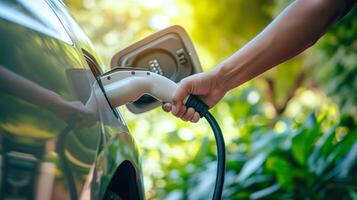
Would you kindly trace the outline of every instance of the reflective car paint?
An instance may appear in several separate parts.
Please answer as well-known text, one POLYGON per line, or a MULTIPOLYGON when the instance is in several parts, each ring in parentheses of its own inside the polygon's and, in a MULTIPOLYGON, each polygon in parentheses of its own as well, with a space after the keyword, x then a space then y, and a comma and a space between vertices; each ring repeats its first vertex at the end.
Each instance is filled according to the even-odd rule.
MULTIPOLYGON (((141 170, 136 145, 125 124, 120 114, 106 103, 97 106, 99 110, 94 113, 87 112, 84 106, 92 92, 96 81, 84 55, 86 53, 102 65, 88 39, 68 13, 60 1, 31 1, 32 8, 40 4, 40 10, 26 8, 26 1, 0 1, 0 10, 8 10, 9 5, 24 17, 32 18, 26 22, 15 20, 9 15, 0 14, 0 73, 0 154, 1 158, 0 185, 1 189, 0 198, 51 199, 70 199, 70 189, 74 190, 78 199, 100 199, 105 197, 108 187, 120 190, 111 186, 113 177, 120 177, 120 169, 125 170, 130 169, 134 176, 126 177, 131 179, 115 187, 122 187, 122 197, 144 199, 141 170), (37 28, 45 19, 34 22, 34 11, 43 11, 52 12, 56 15, 58 21, 49 25, 43 25, 42 29, 37 28), (71 188, 68 174, 64 169, 67 164, 74 180, 75 188, 71 188), (123 196, 132 192, 139 193, 132 196, 123 196), (121 164, 128 167, 120 168, 121 164), (64 28, 66 36, 63 35, 64 28)), ((96 93, 96 98, 101 99, 105 98, 102 93, 96 93)))

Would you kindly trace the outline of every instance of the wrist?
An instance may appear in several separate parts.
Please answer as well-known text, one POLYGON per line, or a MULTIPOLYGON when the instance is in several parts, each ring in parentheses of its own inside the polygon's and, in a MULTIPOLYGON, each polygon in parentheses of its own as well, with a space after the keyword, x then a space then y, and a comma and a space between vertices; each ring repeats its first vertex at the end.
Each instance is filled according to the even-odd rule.
POLYGON ((229 83, 232 78, 231 75, 232 75, 231 71, 232 72, 233 65, 227 61, 225 60, 219 64, 211 71, 214 77, 215 83, 218 88, 225 93, 229 91, 231 88, 229 83))

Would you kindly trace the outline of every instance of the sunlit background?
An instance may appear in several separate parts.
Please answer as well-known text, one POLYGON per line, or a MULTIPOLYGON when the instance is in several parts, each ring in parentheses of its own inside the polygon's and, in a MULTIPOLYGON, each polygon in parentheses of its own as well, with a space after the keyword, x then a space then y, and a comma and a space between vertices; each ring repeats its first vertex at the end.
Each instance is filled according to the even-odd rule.
MULTIPOLYGON (((266 198, 297 198, 303 196, 311 196, 319 199, 338 197, 357 198, 356 168, 357 148, 356 138, 357 68, 357 26, 356 7, 311 49, 226 95, 222 102, 214 108, 213 112, 223 129, 227 147, 227 174, 224 197, 228 199, 266 198)), ((243 45, 258 33, 284 8, 288 5, 290 1, 274 0, 265 1, 225 0, 83 0, 81 1, 65 1, 74 16, 92 41, 103 62, 108 66, 111 58, 117 51, 146 36, 169 26, 178 24, 185 28, 193 41, 204 70, 209 70, 243 45)), ((159 108, 145 114, 134 115, 123 108, 123 114, 136 141, 141 155, 145 183, 146 199, 205 199, 212 192, 215 178, 215 144, 207 123, 203 120, 197 124, 189 124, 176 119, 159 108)))

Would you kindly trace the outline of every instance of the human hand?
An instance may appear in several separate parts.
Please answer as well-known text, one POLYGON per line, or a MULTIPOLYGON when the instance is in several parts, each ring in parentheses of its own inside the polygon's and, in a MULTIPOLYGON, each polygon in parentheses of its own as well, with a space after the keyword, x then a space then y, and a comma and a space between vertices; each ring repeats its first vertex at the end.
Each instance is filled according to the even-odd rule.
POLYGON ((215 105, 222 99, 226 92, 219 84, 217 74, 213 71, 196 74, 188 77, 187 77, 179 82, 177 90, 174 92, 173 99, 172 103, 164 103, 162 107, 164 111, 169 112, 171 111, 173 115, 180 118, 185 121, 198 122, 200 118, 199 113, 192 108, 187 108, 184 104, 184 100, 187 96, 191 95, 195 95, 201 100, 210 108, 211 108, 215 105))

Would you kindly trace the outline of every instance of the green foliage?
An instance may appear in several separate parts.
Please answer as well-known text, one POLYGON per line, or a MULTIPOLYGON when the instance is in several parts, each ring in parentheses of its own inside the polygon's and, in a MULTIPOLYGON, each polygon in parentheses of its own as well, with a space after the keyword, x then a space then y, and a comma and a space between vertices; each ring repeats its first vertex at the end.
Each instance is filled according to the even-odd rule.
POLYGON ((357 71, 357 42, 356 38, 357 32, 357 9, 356 6, 336 25, 330 30, 319 44, 318 52, 315 53, 319 56, 319 68, 322 72, 320 78, 323 83, 327 84, 327 91, 339 104, 343 112, 346 112, 352 115, 357 119, 357 96, 352 94, 357 94, 357 81, 356 77, 357 71))
MULTIPOLYGON (((260 77, 232 91, 212 110, 223 130, 227 146, 227 174, 224 195, 224 199, 357 199, 357 128, 356 124, 357 84, 356 36, 357 28, 356 7, 350 13, 332 28, 313 49, 279 66, 260 77)), ((204 69, 209 69, 238 49, 257 34, 273 18, 292 1, 281 0, 263 1, 226 0, 222 1, 206 0, 166 0, 156 1, 134 0, 119 1, 111 0, 88 0, 84 1, 68 1, 71 10, 90 37, 101 56, 108 63, 111 56, 119 49, 158 29, 152 26, 152 19, 157 15, 165 17, 172 24, 182 25, 192 38, 204 69)), ((142 115, 133 115, 123 110, 127 123, 137 142, 142 160, 146 195, 147 199, 207 199, 211 193, 214 185, 216 159, 214 142, 208 126, 204 121, 193 125, 172 118, 170 114, 163 114, 160 108, 142 115)))
MULTIPOLYGON (((224 196, 225 199, 256 199, 260 198, 277 199, 298 199, 302 198, 321 199, 348 199, 355 195, 357 171, 357 127, 355 126, 341 137, 339 130, 346 128, 343 123, 335 124, 324 131, 321 125, 326 119, 322 118, 318 121, 314 113, 302 124, 290 124, 284 132, 278 133, 272 130, 267 133, 262 131, 258 128, 252 135, 255 140, 251 143, 238 140, 235 142, 241 145, 244 143, 253 147, 252 152, 248 154, 246 151, 234 151, 228 153, 227 174, 224 196), (269 148, 261 148, 261 144, 270 144, 269 148)), ((207 199, 207 192, 212 192, 215 167, 215 161, 209 161, 204 165, 204 169, 200 168, 197 174, 193 173, 188 177, 184 174, 179 174, 189 179, 184 183, 189 185, 184 188, 191 188, 183 195, 191 199, 207 199)), ((201 165, 203 161, 195 161, 195 164, 201 165)), ((177 189, 173 191, 177 193, 177 189)))

